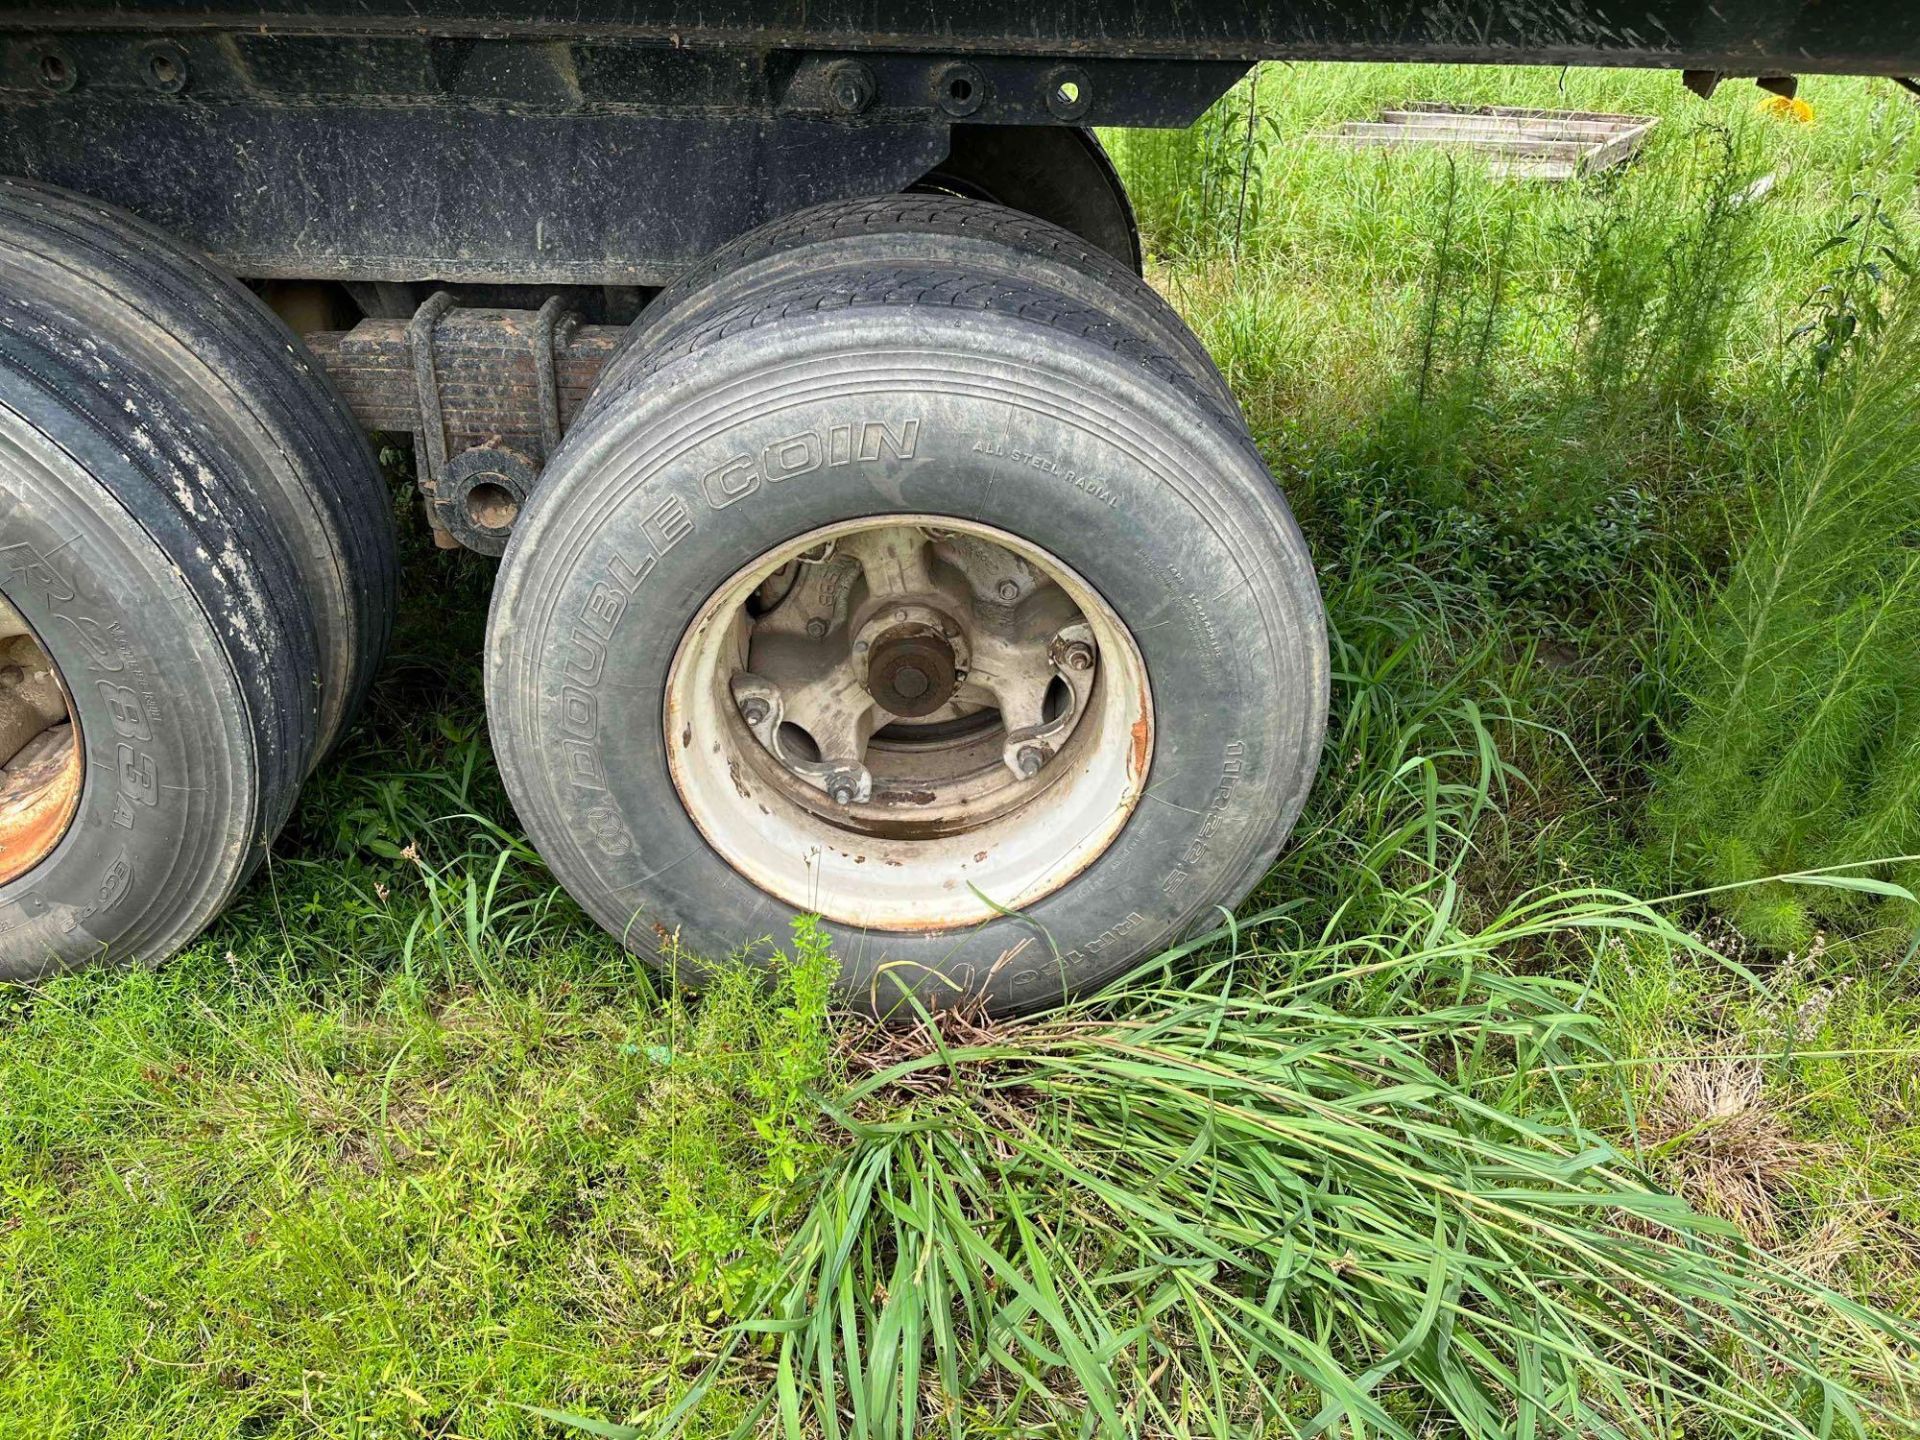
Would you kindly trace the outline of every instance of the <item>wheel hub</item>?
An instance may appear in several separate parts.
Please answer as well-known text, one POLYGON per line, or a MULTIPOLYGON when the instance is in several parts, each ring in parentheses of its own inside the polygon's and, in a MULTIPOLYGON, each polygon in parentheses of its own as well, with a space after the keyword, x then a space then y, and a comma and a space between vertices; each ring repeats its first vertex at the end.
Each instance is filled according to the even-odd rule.
POLYGON ((1049 576, 1003 546, 945 527, 882 525, 850 530, 790 567, 799 572, 787 583, 761 586, 758 612, 745 617, 746 664, 728 678, 740 715, 785 777, 806 787, 808 804, 822 795, 839 809, 872 804, 876 809, 844 819, 860 827, 976 823, 995 807, 1020 801, 1019 787, 1036 780, 1069 736, 1098 679, 1098 651, 1077 605, 1049 576))
MULTIPOLYGON (((965 888, 977 887, 999 904, 1077 872, 1118 829, 1143 782, 1151 720, 1138 651, 1105 604, 1049 557, 982 525, 926 518, 853 520, 772 551, 717 593, 687 633, 669 680, 668 722, 684 741, 670 753, 670 769, 696 823, 737 866, 796 903, 828 912, 824 898, 806 893, 805 856, 823 846, 881 862, 864 875, 906 886, 891 870, 927 863, 941 876, 939 904, 970 914, 965 888), (803 870, 785 887, 769 878, 797 861, 803 870), (715 756, 724 757, 725 791, 711 777, 715 756), (709 731, 675 716, 708 715, 709 731)), ((890 917, 857 906, 841 917, 874 925, 890 917)))
POLYGON ((920 718, 932 713, 950 702, 958 683, 954 649, 939 630, 923 625, 907 624, 888 629, 872 647, 866 688, 882 709, 902 718, 920 718))

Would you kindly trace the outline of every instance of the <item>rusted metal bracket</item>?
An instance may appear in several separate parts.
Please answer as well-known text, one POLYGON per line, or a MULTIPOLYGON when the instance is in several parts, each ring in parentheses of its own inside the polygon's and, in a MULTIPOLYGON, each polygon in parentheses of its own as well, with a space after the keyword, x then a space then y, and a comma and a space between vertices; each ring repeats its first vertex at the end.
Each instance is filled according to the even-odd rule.
POLYGON ((416 482, 423 496, 436 544, 442 548, 457 548, 457 543, 439 518, 438 501, 439 482, 447 466, 448 449, 433 349, 434 329, 440 317, 452 307, 453 297, 448 291, 436 291, 418 309, 405 328, 406 349, 413 380, 417 422, 412 428, 415 439, 416 482))
POLYGON ((562 434, 562 421, 559 408, 557 370, 557 350, 562 325, 571 327, 578 319, 567 307, 565 297, 556 294, 548 299, 535 315, 531 344, 537 380, 542 441, 542 464, 558 448, 562 434))
MULTIPOLYGON (((548 428, 542 417, 542 382, 535 362, 532 336, 539 314, 529 310, 454 307, 437 319, 432 339, 436 388, 446 442, 456 450, 498 435, 520 448, 544 455, 548 428)), ((421 424, 418 390, 406 341, 410 320, 366 319, 350 330, 308 332, 304 341, 367 430, 406 434, 421 424)), ((600 372, 626 335, 624 326, 572 324, 570 318, 553 326, 553 425, 563 431, 584 404, 600 372)))
POLYGON ((351 330, 309 333, 305 341, 367 430, 412 433, 419 483, 437 545, 500 554, 519 508, 625 332, 621 326, 583 326, 559 294, 535 311, 460 307, 450 292, 438 290, 407 320, 365 320, 351 330))

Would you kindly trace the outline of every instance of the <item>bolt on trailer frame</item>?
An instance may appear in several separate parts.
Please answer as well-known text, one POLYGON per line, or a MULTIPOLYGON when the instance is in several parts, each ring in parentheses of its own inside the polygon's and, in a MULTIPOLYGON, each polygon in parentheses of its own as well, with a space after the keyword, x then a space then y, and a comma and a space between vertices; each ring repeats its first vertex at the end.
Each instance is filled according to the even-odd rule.
POLYGON ((1260 60, 1395 60, 1674 68, 1699 92, 1736 75, 1789 94, 1800 73, 1920 74, 1920 7, 1903 0, 1389 0, 861 3, 445 0, 28 0, 0 10, 0 643, 0 979, 106 958, 160 960, 203 929, 258 861, 309 767, 335 743, 380 662, 394 603, 391 505, 362 432, 408 432, 435 541, 501 556, 487 649, 489 731, 516 812, 557 876, 597 920, 655 961, 726 952, 805 910, 829 924, 850 996, 881 1009, 900 973, 928 1004, 959 990, 1016 1011, 1098 983, 1245 897, 1282 845, 1315 771, 1328 694, 1324 624, 1306 546, 1207 353, 1147 285, 1129 203, 1092 127, 1188 125, 1260 60))

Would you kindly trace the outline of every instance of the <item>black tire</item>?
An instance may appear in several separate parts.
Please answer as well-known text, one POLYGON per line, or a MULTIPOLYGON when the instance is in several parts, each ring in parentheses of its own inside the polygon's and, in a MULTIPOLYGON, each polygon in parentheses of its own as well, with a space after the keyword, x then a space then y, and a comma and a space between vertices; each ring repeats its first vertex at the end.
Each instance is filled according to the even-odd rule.
POLYGON ((395 603, 397 559, 390 498, 368 440, 303 344, 256 296, 168 234, 112 206, 35 182, 0 178, 0 295, 29 296, 65 316, 78 333, 108 337, 179 406, 213 431, 242 468, 294 559, 314 617, 321 668, 317 762, 336 742, 359 708, 387 646, 395 603))
POLYGON ((821 275, 723 312, 627 365, 569 434, 515 530, 493 595, 487 658, 488 705, 495 752, 521 821, 563 884, 596 919, 643 957, 722 956, 744 943, 782 934, 792 910, 739 876, 704 840, 683 810, 667 768, 663 690, 687 620, 744 563, 825 523, 872 514, 934 514, 994 525, 1054 554, 1094 587, 1130 629, 1146 663, 1156 707, 1150 795, 1089 867, 1018 915, 947 933, 882 932, 832 924, 847 997, 874 1000, 881 973, 910 974, 931 998, 957 984, 1014 1013, 1096 986, 1244 896, 1272 861, 1306 797, 1323 737, 1328 673, 1324 626, 1312 565, 1285 504, 1245 433, 1207 419, 1208 397, 1182 363, 1047 290, 945 272, 896 268, 821 275), (862 463, 817 468, 803 478, 709 490, 701 477, 808 426, 877 423, 915 440, 862 463))
POLYGON ((1133 271, 1103 250, 1058 225, 1000 205, 942 194, 888 195, 815 206, 770 222, 724 245, 661 291, 631 329, 622 354, 646 350, 702 325, 707 317, 763 288, 785 287, 831 270, 901 266, 948 268, 980 278, 997 278, 1052 291, 1090 311, 1107 313, 1153 348, 1181 362, 1197 382, 1210 391, 1221 413, 1239 422, 1238 403, 1204 347, 1168 303, 1133 271))
POLYGON ((86 766, 74 819, 45 858, 0 888, 0 978, 24 979, 90 961, 163 959, 208 924, 249 871, 288 813, 317 743, 319 672, 312 618, 297 568, 251 464, 129 348, 33 298, 0 295, 0 589, 62 671, 86 766))

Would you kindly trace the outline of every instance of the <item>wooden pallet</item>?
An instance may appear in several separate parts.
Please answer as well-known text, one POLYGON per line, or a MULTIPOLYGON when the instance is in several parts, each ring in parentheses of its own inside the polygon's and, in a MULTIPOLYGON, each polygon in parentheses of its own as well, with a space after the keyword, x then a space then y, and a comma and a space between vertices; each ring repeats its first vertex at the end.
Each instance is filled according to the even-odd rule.
POLYGON ((1357 147, 1440 147, 1485 153, 1496 173, 1556 182, 1593 173, 1621 164, 1639 150, 1658 118, 1597 112, 1557 111, 1495 106, 1464 109, 1433 102, 1416 102, 1382 111, 1376 121, 1352 121, 1318 137, 1357 147))

